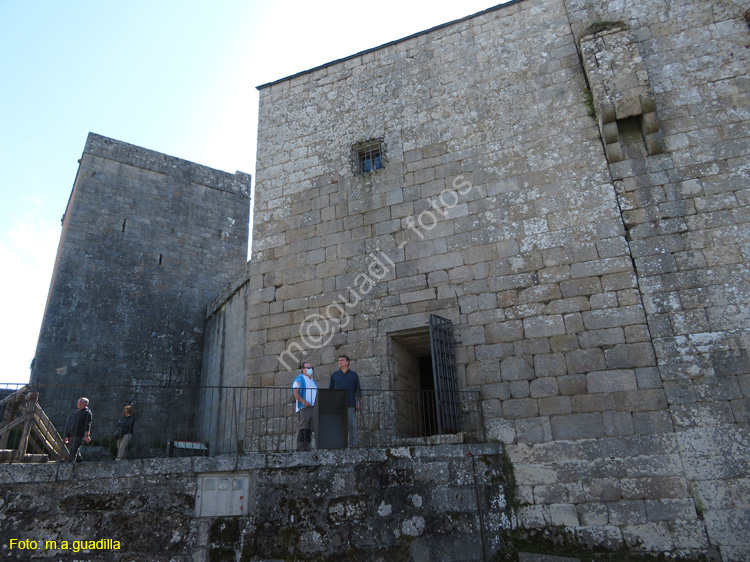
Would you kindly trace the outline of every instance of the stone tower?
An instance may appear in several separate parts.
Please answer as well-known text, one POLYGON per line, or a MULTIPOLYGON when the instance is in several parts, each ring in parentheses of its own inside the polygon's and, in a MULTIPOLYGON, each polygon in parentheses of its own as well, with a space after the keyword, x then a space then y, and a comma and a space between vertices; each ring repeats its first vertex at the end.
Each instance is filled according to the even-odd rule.
POLYGON ((176 415, 174 404, 183 403, 194 410, 192 397, 184 391, 168 388, 200 384, 205 307, 247 260, 250 176, 243 173, 230 174, 90 133, 87 140, 69 202, 62 221, 62 233, 31 375, 31 383, 39 387, 45 409, 60 428, 77 395, 89 396, 96 415, 95 433, 109 432, 125 403, 156 404, 153 412, 140 420, 141 430, 165 421, 152 417, 176 415), (133 385, 126 394, 123 385, 133 385))
POLYGON ((289 385, 297 360, 311 360, 326 381, 339 352, 350 355, 366 389, 388 392, 418 388, 428 364, 427 324, 432 314, 451 321, 456 333, 457 381, 460 388, 480 391, 487 436, 504 442, 515 467, 519 501, 515 530, 564 530, 573 539, 598 546, 702 556, 720 549, 723 560, 747 560, 750 519, 747 476, 750 453, 749 271, 750 225, 747 164, 750 57, 746 3, 737 1, 695 2, 568 0, 524 0, 509 3, 259 87, 260 98, 253 256, 246 275, 210 311, 204 380, 247 380, 251 386, 289 385))

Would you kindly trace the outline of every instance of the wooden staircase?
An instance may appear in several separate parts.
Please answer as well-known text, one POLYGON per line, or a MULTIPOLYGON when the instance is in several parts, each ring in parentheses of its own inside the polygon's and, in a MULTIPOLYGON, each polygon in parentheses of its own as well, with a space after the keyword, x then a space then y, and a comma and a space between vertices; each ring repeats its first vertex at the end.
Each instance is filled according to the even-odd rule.
POLYGON ((0 462, 46 462, 50 460, 68 460, 70 456, 67 448, 57 430, 42 409, 38 402, 39 394, 29 390, 28 386, 24 386, 0 401, 0 462), (8 448, 8 442, 15 444, 15 448, 8 448), (20 439, 17 437, 20 430, 20 439))

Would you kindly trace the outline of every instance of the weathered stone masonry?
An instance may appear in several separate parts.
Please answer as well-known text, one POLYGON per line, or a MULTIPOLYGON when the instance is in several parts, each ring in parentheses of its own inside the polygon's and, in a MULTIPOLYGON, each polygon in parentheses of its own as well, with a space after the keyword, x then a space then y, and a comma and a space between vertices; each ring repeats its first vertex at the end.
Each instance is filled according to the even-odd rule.
POLYGON ((503 463, 501 447, 496 444, 468 445, 349 451, 323 451, 307 454, 263 454, 185 459, 163 459, 80 465, 0 465, 0 509, 0 554, 4 560, 53 559, 57 561, 110 561, 193 562, 239 560, 440 560, 473 561, 493 558, 503 547, 502 533, 509 515, 503 487, 503 463), (200 517, 196 510, 196 480, 199 475, 216 475, 230 479, 248 477, 244 492, 249 510, 241 517, 200 517), (73 552, 72 541, 117 539, 120 549, 73 552), (9 549, 11 538, 38 541, 38 550, 9 549), (55 541, 58 551, 45 548, 46 541, 55 541), (69 549, 59 548, 67 539, 69 549))
POLYGON ((252 385, 287 385, 293 375, 278 362, 285 349, 332 371, 336 353, 350 354, 366 388, 395 389, 403 378, 397 346, 401 334, 424 328, 429 312, 451 319, 457 332, 460 386, 481 391, 488 434, 506 443, 519 483, 518 529, 565 528, 576 540, 594 536, 600 545, 691 556, 720 554, 724 560, 745 560, 750 549, 745 530, 750 524, 748 313, 748 62, 750 37, 741 2, 526 0, 499 7, 261 87, 253 255, 244 279, 210 308, 206 380, 245 380, 252 385), (387 142, 388 164, 376 173, 357 176, 350 171, 349 148, 353 142, 379 137, 387 142), (348 303, 344 318, 331 318, 331 332, 323 347, 308 344, 300 330, 306 319, 325 317, 334 301, 348 303), (381 252, 395 265, 368 289, 358 277, 381 252))
MULTIPOLYGON (((325 384, 338 353, 349 353, 366 389, 418 388, 429 313, 450 319, 456 331, 459 387, 481 391, 486 434, 512 461, 515 485, 496 445, 456 446, 312 453, 320 456, 249 455, 72 466, 5 467, 0 491, 3 549, 11 538, 87 537, 87 533, 117 533, 133 547, 121 559, 166 544, 152 560, 263 559, 302 555, 461 560, 493 555, 508 544, 540 549, 539 537, 565 539, 576 555, 591 548, 732 562, 748 560, 750 516, 749 206, 750 36, 747 6, 736 0, 520 0, 261 86, 253 257, 245 266, 249 177, 222 173, 91 134, 87 143, 68 209, 32 376, 33 382, 180 384, 207 384, 287 387, 293 375, 279 359, 309 359, 325 384), (251 473, 253 510, 246 518, 196 518, 192 499, 199 474, 251 473), (351 144, 383 137, 387 150, 386 167, 361 175, 352 173, 351 144), (131 507, 149 513, 135 517, 136 533, 120 514, 131 507), (328 330, 317 341, 305 328, 313 318, 328 330), (153 541, 142 541, 144 526, 153 531, 153 541), (136 490, 134 503, 115 504, 136 490), (386 265, 373 275, 374 258, 386 265)), ((47 412, 68 411, 70 399, 52 394, 42 401, 47 412)), ((127 397, 105 396, 113 411, 97 410, 103 427, 127 397)), ((166 397, 142 394, 137 400, 163 405, 166 397)), ((140 425, 143 432, 159 426, 156 418, 140 425)))
MULTIPOLYGON (((95 438, 109 434, 125 403, 154 404, 154 416, 168 416, 171 410, 163 405, 189 399, 172 391, 158 395, 152 390, 136 395, 94 385, 196 385, 200 383, 205 307, 240 270, 247 257, 250 175, 230 174, 90 133, 63 220, 63 230, 31 375, 31 382, 40 385, 43 406, 61 432, 79 394, 87 394, 96 413, 95 438)), ((165 418, 148 418, 142 408, 141 430, 158 431, 165 418)))

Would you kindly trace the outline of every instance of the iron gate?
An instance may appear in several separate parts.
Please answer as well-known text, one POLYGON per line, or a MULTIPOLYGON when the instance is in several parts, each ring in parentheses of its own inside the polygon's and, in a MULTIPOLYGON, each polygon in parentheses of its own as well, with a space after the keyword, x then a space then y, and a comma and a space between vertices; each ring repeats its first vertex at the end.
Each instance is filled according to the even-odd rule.
POLYGON ((457 389, 456 358, 452 322, 447 319, 431 314, 429 320, 429 328, 436 406, 438 428, 439 434, 460 432, 461 427, 460 410, 457 389))

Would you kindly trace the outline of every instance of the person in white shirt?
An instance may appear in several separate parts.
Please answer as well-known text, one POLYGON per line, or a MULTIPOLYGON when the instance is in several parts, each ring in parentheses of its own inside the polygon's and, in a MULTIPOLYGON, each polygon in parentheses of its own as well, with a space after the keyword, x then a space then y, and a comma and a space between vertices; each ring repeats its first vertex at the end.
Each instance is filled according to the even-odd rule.
POLYGON ((304 362, 300 368, 300 373, 294 380, 292 385, 293 393, 296 403, 296 410, 298 417, 297 451, 309 451, 311 448, 312 434, 313 408, 317 394, 317 385, 313 377, 313 368, 311 362, 304 362))

